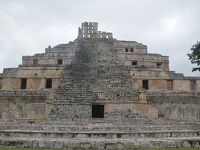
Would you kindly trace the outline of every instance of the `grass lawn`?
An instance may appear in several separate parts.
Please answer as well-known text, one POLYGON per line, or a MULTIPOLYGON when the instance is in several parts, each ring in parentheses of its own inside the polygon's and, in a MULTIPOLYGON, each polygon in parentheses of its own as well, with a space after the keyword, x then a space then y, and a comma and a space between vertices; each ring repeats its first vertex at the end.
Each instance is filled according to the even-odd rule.
MULTIPOLYGON (((0 150, 65 150, 63 149, 51 149, 37 148, 21 148, 7 147, 0 147, 0 150)), ((135 150, 200 150, 200 148, 167 148, 153 149, 145 148, 143 149, 132 149, 135 150)), ((76 150, 78 150, 77 148, 76 150)))
MULTIPOLYGON (((51 149, 37 148, 21 148, 7 147, 0 147, 0 150, 61 150, 59 149, 51 149)), ((62 150, 64 150, 63 148, 62 150)))

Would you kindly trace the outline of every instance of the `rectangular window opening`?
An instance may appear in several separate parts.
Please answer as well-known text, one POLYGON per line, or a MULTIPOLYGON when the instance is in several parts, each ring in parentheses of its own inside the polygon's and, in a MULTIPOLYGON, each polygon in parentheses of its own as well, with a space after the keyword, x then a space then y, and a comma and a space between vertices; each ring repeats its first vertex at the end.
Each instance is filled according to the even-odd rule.
POLYGON ((37 65, 38 64, 38 60, 36 59, 34 60, 33 61, 33 65, 37 65))
POLYGON ((58 59, 58 64, 63 64, 63 60, 62 59, 58 59))
POLYGON ((27 87, 27 78, 21 78, 21 87, 19 88, 23 89, 26 89, 27 87))
POLYGON ((167 88, 168 90, 172 90, 173 88, 173 81, 171 80, 167 80, 167 88))
POLYGON ((47 89, 52 88, 52 78, 48 78, 47 80, 46 78, 46 87, 47 89))
POLYGON ((117 138, 121 138, 121 133, 117 133, 117 138))
POLYGON ((133 52, 134 51, 132 47, 130 51, 131 52, 133 52))
POLYGON ((128 48, 125 48, 125 52, 128 52, 128 48))
POLYGON ((159 119, 160 118, 164 118, 165 116, 165 114, 159 113, 158 114, 159 119))
POLYGON ((137 66, 137 62, 136 61, 132 61, 132 66, 137 66))
POLYGON ((92 105, 92 118, 104 118, 104 105, 92 105))
POLYGON ((145 89, 149 89, 148 84, 148 80, 143 80, 143 88, 145 89))
POLYGON ((190 90, 195 90, 196 88, 196 81, 194 80, 190 80, 190 90))
POLYGON ((156 64, 157 68, 161 68, 161 63, 158 63, 156 64))

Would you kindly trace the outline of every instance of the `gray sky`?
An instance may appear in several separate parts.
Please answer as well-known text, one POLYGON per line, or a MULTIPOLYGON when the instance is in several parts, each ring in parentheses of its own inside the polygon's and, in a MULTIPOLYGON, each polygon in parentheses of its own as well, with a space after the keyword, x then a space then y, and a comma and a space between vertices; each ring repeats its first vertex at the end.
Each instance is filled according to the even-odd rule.
POLYGON ((191 71, 192 66, 186 55, 193 44, 200 40, 200 0, 0 0, 0 72, 2 72, 5 67, 17 67, 21 62, 21 57, 25 55, 32 55, 36 53, 44 53, 44 49, 49 45, 54 46, 63 43, 67 43, 74 40, 77 36, 77 30, 83 21, 94 21, 99 23, 99 30, 108 31, 113 33, 114 37, 120 40, 130 40, 142 43, 148 46, 148 51, 152 53, 159 53, 163 55, 169 56, 170 62, 170 69, 187 75, 199 75, 199 72, 193 73, 191 71))

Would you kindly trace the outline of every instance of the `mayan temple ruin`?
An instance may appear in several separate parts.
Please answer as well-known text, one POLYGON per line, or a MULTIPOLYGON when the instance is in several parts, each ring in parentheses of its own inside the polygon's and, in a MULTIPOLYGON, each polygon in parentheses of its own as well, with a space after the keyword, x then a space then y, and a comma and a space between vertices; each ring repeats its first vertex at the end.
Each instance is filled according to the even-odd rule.
POLYGON ((47 148, 64 148, 73 149, 77 148, 90 149, 127 149, 145 147, 200 147, 200 77, 187 77, 182 74, 169 70, 169 57, 153 53, 148 53, 147 46, 135 41, 116 40, 111 32, 98 31, 98 23, 94 22, 84 22, 78 29, 78 37, 73 41, 68 43, 46 48, 44 53, 36 54, 32 56, 22 56, 22 63, 16 68, 6 68, 0 75, 0 146, 34 147, 47 148))

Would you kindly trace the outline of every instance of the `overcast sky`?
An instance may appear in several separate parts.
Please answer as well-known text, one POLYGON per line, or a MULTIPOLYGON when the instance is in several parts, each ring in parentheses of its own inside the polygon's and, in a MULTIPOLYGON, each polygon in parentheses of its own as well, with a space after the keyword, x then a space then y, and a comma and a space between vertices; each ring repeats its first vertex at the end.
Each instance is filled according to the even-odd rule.
POLYGON ((0 0, 0 72, 2 72, 4 68, 17 67, 21 62, 21 57, 25 55, 32 55, 36 53, 44 53, 44 49, 50 45, 53 46, 63 43, 67 43, 74 40, 77 36, 78 28, 82 22, 89 21, 94 21, 99 23, 99 30, 112 32, 115 38, 121 40, 130 40, 142 43, 148 46, 148 51, 152 53, 159 53, 163 55, 169 56, 170 64, 170 69, 175 71, 184 73, 186 76, 199 75, 199 72, 193 73, 191 71, 193 65, 191 65, 186 54, 190 51, 191 46, 200 40, 200 0, 0 0))

